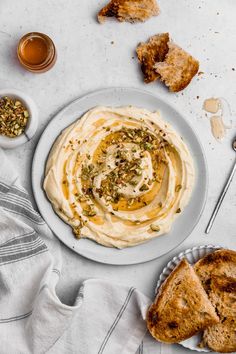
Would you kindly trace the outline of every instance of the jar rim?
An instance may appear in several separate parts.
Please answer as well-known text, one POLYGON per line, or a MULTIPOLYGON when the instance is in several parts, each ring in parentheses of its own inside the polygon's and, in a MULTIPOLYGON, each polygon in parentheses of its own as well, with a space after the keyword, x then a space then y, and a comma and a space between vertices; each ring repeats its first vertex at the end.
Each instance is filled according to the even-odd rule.
POLYGON ((51 38, 47 35, 43 33, 37 32, 30 32, 26 34, 19 40, 19 42, 17 48, 17 55, 20 62, 26 69, 38 71, 38 70, 42 70, 47 68, 54 61, 56 54, 56 49, 54 43, 51 38), (45 42, 47 46, 48 50, 48 53, 44 61, 38 64, 33 64, 28 62, 23 58, 22 53, 22 49, 26 41, 34 37, 38 37, 42 38, 45 42))

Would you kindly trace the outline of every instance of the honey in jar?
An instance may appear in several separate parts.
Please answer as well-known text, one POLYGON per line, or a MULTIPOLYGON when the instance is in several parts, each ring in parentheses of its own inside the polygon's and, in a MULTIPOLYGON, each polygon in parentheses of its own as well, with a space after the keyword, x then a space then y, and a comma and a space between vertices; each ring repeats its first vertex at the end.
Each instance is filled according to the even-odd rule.
POLYGON ((44 72, 50 69, 55 64, 56 58, 56 51, 55 46, 53 42, 47 35, 37 32, 33 32, 27 34, 20 39, 18 46, 18 51, 17 49, 18 58, 21 64, 28 70, 34 72, 44 72))

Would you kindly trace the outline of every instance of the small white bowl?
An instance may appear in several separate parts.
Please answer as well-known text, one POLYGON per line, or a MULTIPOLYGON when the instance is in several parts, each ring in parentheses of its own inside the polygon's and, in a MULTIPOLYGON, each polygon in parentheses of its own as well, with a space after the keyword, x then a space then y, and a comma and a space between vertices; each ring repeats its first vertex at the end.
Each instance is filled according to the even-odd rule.
POLYGON ((19 136, 11 138, 0 134, 0 147, 6 148, 9 149, 14 148, 27 142, 33 137, 37 129, 38 125, 38 110, 36 105, 32 99, 26 94, 18 90, 14 89, 1 89, 0 92, 0 98, 6 96, 11 97, 9 98, 17 99, 23 103, 23 104, 27 109, 29 113, 29 117, 28 120, 27 125, 24 132, 19 136))

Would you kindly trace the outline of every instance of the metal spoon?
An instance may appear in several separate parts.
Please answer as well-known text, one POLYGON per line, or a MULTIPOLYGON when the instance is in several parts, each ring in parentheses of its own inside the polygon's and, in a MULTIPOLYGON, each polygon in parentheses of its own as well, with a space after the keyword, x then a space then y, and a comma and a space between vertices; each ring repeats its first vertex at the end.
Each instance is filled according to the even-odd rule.
MULTIPOLYGON (((230 185, 232 181, 234 175, 236 171, 236 158, 233 167, 226 183, 222 191, 215 207, 208 224, 206 229, 205 232, 207 234, 209 233, 213 225, 213 224, 218 212, 223 200, 230 185)), ((232 146, 233 149, 236 153, 236 136, 233 141, 232 146)))

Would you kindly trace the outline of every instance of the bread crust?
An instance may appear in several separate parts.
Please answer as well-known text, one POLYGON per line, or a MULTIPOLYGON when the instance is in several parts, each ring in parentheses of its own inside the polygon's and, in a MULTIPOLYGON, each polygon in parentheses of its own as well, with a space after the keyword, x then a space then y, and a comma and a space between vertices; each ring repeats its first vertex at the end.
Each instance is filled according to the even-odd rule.
POLYGON ((192 268, 189 264, 186 259, 183 259, 171 273, 162 285, 158 293, 154 302, 150 307, 147 314, 147 327, 154 338, 160 341, 168 343, 178 343, 194 335, 208 326, 217 323, 219 320, 217 315, 203 288, 199 279, 192 268))
POLYGON ((156 0, 111 0, 108 4, 99 11, 98 16, 98 21, 103 24, 108 17, 116 17, 118 21, 122 22, 125 21, 133 23, 134 22, 143 22, 153 16, 157 16, 160 12, 159 7, 156 0))
POLYGON ((155 63, 154 68, 160 76, 162 81, 168 86, 170 91, 174 92, 178 92, 182 90, 188 86, 192 79, 197 73, 199 69, 199 62, 189 54, 181 48, 172 42, 168 42, 169 50, 163 62, 155 63))
POLYGON ((141 43, 137 46, 136 51, 141 67, 144 77, 144 82, 149 83, 157 80, 160 76, 153 67, 156 62, 161 62, 164 60, 167 53, 169 49, 168 47, 169 37, 169 33, 162 33, 153 36, 149 38, 149 40, 145 43, 141 43))
POLYGON ((203 338, 203 343, 213 350, 213 351, 225 353, 234 352, 236 351, 236 278, 222 276, 218 276, 212 275, 210 283, 210 288, 209 297, 217 312, 220 318, 220 322, 208 328, 204 331, 203 338))

